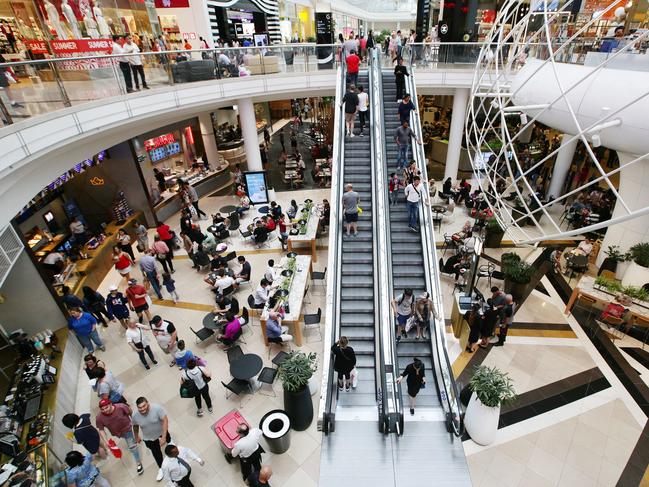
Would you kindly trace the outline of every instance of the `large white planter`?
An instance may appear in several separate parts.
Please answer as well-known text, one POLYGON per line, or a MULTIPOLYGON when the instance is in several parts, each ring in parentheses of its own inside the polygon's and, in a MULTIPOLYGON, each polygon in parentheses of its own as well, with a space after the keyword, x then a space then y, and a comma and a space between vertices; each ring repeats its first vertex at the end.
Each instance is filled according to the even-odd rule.
POLYGON ((615 274, 617 279, 622 280, 623 277, 628 269, 630 262, 626 261, 622 262, 618 262, 617 265, 615 274))
POLYGON ((642 287, 644 284, 649 283, 649 268, 643 267, 631 261, 628 266, 623 276, 622 281, 623 286, 631 286, 642 287))
POLYGON ((311 396, 315 395, 318 391, 318 384, 317 380, 315 376, 311 376, 313 377, 309 378, 308 385, 310 393, 311 396))
POLYGON ((488 445, 494 441, 498 427, 500 411, 500 406, 494 407, 488 407, 482 404, 474 392, 471 396, 466 412, 464 422, 467 431, 473 441, 481 445, 488 445))

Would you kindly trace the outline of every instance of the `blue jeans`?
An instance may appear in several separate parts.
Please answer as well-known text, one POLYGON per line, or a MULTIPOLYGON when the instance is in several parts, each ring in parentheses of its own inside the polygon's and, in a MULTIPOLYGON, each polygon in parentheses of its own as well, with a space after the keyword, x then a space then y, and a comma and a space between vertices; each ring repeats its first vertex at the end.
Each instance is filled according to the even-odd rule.
POLYGON ((139 464, 141 463, 141 459, 138 446, 135 439, 134 433, 133 433, 132 429, 124 433, 121 437, 125 440, 132 455, 136 463, 139 464))
POLYGON ((147 271, 146 276, 154 290, 158 298, 158 299, 162 299, 162 296, 160 286, 158 279, 157 272, 151 272, 147 271))
POLYGON ((409 222, 409 227, 416 228, 418 224, 419 204, 418 202, 414 203, 407 200, 407 206, 409 222))
POLYGON ((398 190, 395 190, 389 193, 389 199, 391 204, 397 204, 398 198, 398 190))
POLYGON ((93 342, 99 348, 103 348, 104 345, 100 338, 98 333, 95 328, 95 330, 91 331, 89 335, 81 335, 77 334, 77 336, 82 345, 87 349, 89 353, 94 352, 93 342))
POLYGON ((399 169, 403 168, 406 164, 408 160, 409 152, 409 144, 403 144, 399 146, 398 145, 398 150, 397 163, 398 169, 399 169))

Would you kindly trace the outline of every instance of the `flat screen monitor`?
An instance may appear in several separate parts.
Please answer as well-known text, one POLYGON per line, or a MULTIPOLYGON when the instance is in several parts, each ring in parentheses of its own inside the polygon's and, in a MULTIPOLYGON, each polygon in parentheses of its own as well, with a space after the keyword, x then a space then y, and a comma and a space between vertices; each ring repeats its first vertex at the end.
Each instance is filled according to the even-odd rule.
POLYGON ((48 223, 52 222, 54 220, 54 216, 52 212, 50 211, 48 212, 46 212, 43 216, 44 220, 48 223))
POLYGON ((252 204, 265 204, 269 203, 269 198, 268 196, 266 175, 265 171, 255 171, 251 172, 245 172, 244 176, 246 183, 248 196, 252 204))

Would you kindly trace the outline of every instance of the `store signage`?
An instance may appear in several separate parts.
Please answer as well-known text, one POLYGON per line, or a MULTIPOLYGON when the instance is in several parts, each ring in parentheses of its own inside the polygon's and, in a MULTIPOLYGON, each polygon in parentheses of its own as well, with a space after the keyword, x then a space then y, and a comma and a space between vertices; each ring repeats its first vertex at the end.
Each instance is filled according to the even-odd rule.
POLYGON ((94 177, 89 180, 89 181, 92 186, 103 186, 105 182, 104 179, 98 177, 94 177))
POLYGON ((26 40, 24 42, 27 48, 34 54, 48 54, 49 52, 46 41, 34 40, 26 40))
MULTIPOLYGON (((331 12, 316 12, 316 44, 333 44, 333 35, 332 16, 331 12)), ((333 59, 334 55, 333 50, 330 46, 317 46, 316 48, 318 61, 318 69, 331 69, 333 66, 333 59)))
POLYGON ((58 55, 65 55, 85 53, 95 53, 99 52, 104 53, 108 53, 112 52, 112 41, 108 39, 71 39, 69 40, 54 40, 50 41, 50 45, 54 53, 58 55))
POLYGON ((188 40, 195 40, 197 37, 195 32, 192 32, 188 33, 186 32, 182 34, 183 39, 188 40))
POLYGON ((190 7, 189 0, 155 0, 155 8, 186 8, 190 7))
POLYGON ((147 151, 150 151, 157 148, 162 147, 175 142, 175 138, 173 133, 169 133, 150 139, 144 141, 144 146, 147 151))

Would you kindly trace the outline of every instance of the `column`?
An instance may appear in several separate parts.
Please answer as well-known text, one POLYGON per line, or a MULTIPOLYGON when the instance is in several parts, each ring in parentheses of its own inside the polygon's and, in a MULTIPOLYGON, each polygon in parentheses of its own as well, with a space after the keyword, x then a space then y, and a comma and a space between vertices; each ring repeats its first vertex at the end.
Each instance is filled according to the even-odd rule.
POLYGON ((239 118, 247 161, 247 167, 249 171, 259 171, 263 170, 259 147, 259 140, 257 132, 256 120, 253 101, 249 98, 237 100, 239 118))
POLYGON ((211 167, 215 168, 219 160, 218 154, 218 150, 214 133, 211 112, 205 112, 198 115, 200 129, 206 157, 209 162, 211 167))
POLYGON ((569 172, 579 138, 573 138, 573 136, 569 134, 563 134, 560 148, 557 154, 555 163, 553 169, 552 177, 547 195, 555 199, 563 195, 563 190, 567 175, 569 172))
POLYGON ((446 159, 444 179, 450 177, 454 180, 457 178, 461 151, 469 92, 468 88, 459 88, 455 90, 452 111, 452 117, 450 123, 449 140, 446 159))

